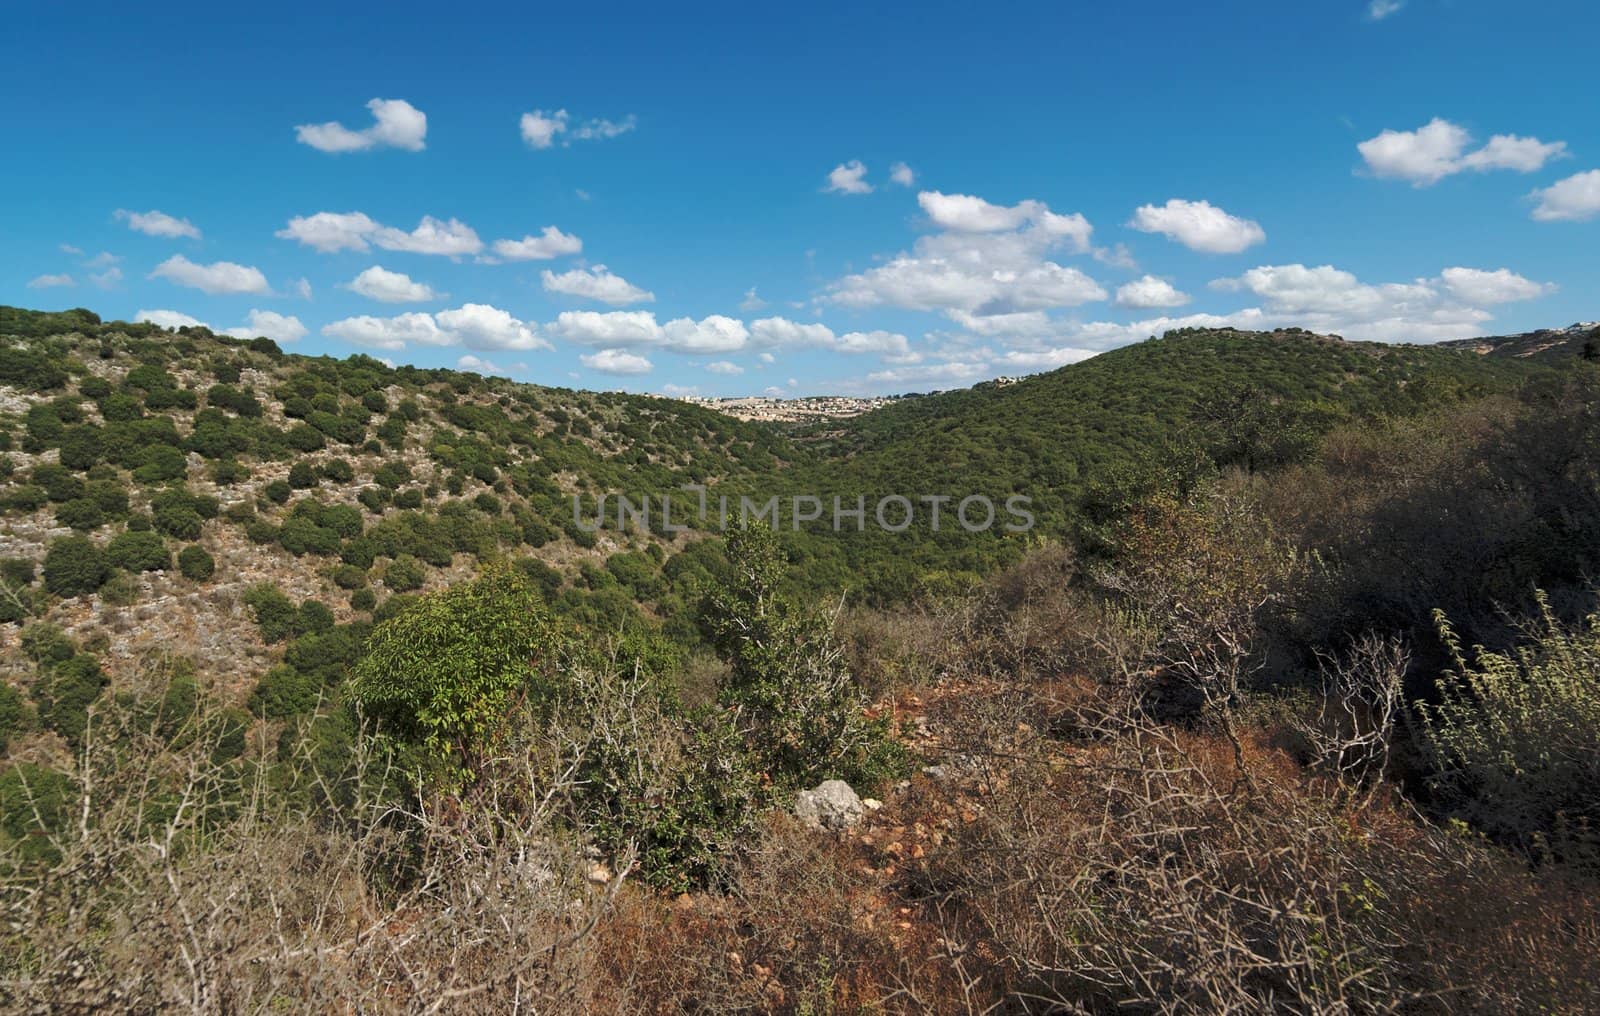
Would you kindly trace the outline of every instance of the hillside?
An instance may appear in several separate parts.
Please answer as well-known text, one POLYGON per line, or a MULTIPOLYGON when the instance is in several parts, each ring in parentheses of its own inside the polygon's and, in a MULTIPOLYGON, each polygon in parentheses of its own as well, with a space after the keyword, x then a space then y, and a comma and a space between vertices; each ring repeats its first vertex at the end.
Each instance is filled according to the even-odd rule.
POLYGON ((1580 355, 1592 359, 1600 355, 1600 321, 1581 321, 1563 328, 1541 328, 1512 335, 1492 335, 1479 339, 1459 339, 1439 344, 1451 349, 1461 349, 1496 359, 1510 359, 1557 361, 1580 355))
MULTIPOLYGON (((1342 423, 1382 415, 1411 415, 1493 392, 1509 391, 1546 368, 1543 362, 1469 355, 1458 349, 1352 342, 1291 329, 1268 333, 1221 330, 1181 330, 1005 386, 986 386, 907 399, 859 417, 799 431, 798 439, 816 448, 832 479, 870 491, 965 494, 1025 492, 1032 497, 1042 532, 1063 536, 1084 522, 1087 498, 1113 497, 1152 470, 1203 459, 1253 468, 1268 468, 1303 456, 1321 435, 1342 423)), ((984 550, 1003 550, 990 540, 984 550)))
POLYGON ((293 602, 324 605, 338 625, 364 625, 387 597, 445 586, 493 557, 517 557, 552 599, 582 621, 620 623, 645 599, 666 615, 682 606, 668 591, 662 565, 675 551, 684 556, 666 574, 700 573, 690 534, 586 532, 574 525, 571 495, 662 490, 767 475, 800 455, 776 432, 673 400, 548 388, 447 370, 392 369, 367 356, 340 361, 282 354, 269 340, 243 342, 195 328, 175 335, 148 325, 102 324, 89 313, 41 314, 2 308, 0 330, 8 337, 0 381, 0 557, 8 561, 0 659, 10 680, 28 684, 14 622, 44 618, 81 643, 104 645, 101 661, 114 680, 127 679, 151 650, 197 659, 241 697, 279 656, 249 621, 251 590, 274 586, 293 602))

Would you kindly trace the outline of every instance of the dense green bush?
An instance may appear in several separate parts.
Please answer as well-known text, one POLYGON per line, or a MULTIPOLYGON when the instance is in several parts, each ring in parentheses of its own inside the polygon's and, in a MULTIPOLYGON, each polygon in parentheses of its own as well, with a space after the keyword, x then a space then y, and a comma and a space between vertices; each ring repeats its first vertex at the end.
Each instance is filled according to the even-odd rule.
POLYGON ((86 497, 65 502, 57 508, 55 515, 57 523, 81 532, 89 532, 104 524, 106 520, 104 513, 96 502, 86 497))
POLYGON ((366 570, 350 564, 341 564, 334 569, 332 576, 334 583, 342 589, 351 590, 357 589, 366 585, 368 580, 366 570))
POLYGON ((376 605, 377 601, 375 592, 368 586, 354 590, 351 594, 349 601, 351 608, 358 611, 372 611, 376 605))
POLYGON ((154 532, 141 532, 127 531, 118 535, 111 540, 106 549, 107 560, 116 567, 135 573, 171 569, 171 556, 161 535, 154 532))
POLYGON ((100 462, 103 456, 103 451, 99 428, 91 425, 67 427, 60 439, 59 453, 60 463, 67 468, 80 471, 86 470, 100 462))
POLYGON ((383 578, 384 584, 393 592, 406 592, 418 589, 424 584, 426 573, 423 566, 416 558, 409 555, 402 555, 389 563, 384 569, 383 578))
POLYGON ((26 700, 20 692, 8 684, 0 683, 0 752, 4 752, 12 738, 28 730, 30 718, 26 700))
POLYGON ((55 664, 36 686, 35 693, 41 725, 58 733, 74 746, 79 745, 88 725, 89 709, 109 681, 96 660, 86 654, 79 654, 55 664))
POLYGON ((132 470, 133 478, 138 482, 149 485, 184 479, 187 474, 187 458, 179 448, 170 445, 159 444, 147 446, 139 457, 141 463, 132 470))
POLYGON ((372 715, 379 717, 396 736, 419 745, 434 777, 454 786, 469 778, 491 755, 515 702, 535 703, 552 695, 554 688, 542 672, 557 646, 543 607, 529 582, 508 568, 490 568, 476 579, 424 597, 373 631, 366 656, 356 668, 353 693, 372 715))
POLYGON ((251 608, 264 641, 271 643, 285 640, 299 633, 299 612, 291 600, 274 585, 263 583, 250 588, 244 595, 244 603, 251 608))
POLYGON ((1579 851, 1592 863, 1600 864, 1600 617, 1592 617, 1574 629, 1559 623, 1541 594, 1542 617, 1525 628, 1526 641, 1514 654, 1479 650, 1470 661, 1442 614, 1439 618, 1442 639, 1455 655, 1455 670, 1438 683, 1439 702, 1421 705, 1423 742, 1434 769, 1434 786, 1445 802, 1479 828, 1530 853, 1579 851))
POLYGON ((785 565, 782 549, 770 529, 754 526, 728 535, 728 553, 734 569, 730 579, 707 593, 702 611, 711 640, 731 669, 719 696, 722 705, 736 711, 744 742, 779 789, 798 789, 832 777, 854 782, 883 779, 900 763, 884 726, 866 719, 864 697, 849 674, 832 615, 824 609, 802 605, 779 591, 785 565))
POLYGON ((256 715, 268 719, 279 719, 310 714, 314 711, 322 695, 321 683, 291 666, 279 665, 266 671, 249 698, 249 710, 256 715))
POLYGON ((216 566, 214 558, 203 548, 196 544, 191 544, 183 549, 178 556, 178 567, 184 577, 197 582, 202 582, 211 578, 215 571, 216 566))
POLYGON ((291 467, 287 481, 290 487, 296 489, 308 489, 317 486, 319 478, 317 469, 309 462, 303 459, 295 462, 291 467))
POLYGON ((51 543, 44 560, 44 586, 55 595, 67 597, 96 592, 110 575, 111 566, 104 552, 92 540, 79 536, 58 538, 51 543))
POLYGON ((348 483, 354 480, 355 470, 348 460, 340 458, 335 458, 330 460, 322 466, 321 473, 324 478, 339 483, 348 483))

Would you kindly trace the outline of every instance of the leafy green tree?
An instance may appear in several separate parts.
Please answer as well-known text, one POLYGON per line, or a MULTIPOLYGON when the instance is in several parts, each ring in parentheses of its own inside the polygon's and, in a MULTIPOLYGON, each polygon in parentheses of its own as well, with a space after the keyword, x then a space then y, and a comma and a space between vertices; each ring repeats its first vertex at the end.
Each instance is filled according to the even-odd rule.
POLYGON ((541 671, 556 649, 556 636, 532 584, 511 568, 493 566, 474 579, 426 596, 372 631, 367 654, 355 668, 354 696, 363 706, 386 723, 395 735, 420 747, 427 778, 436 778, 453 788, 469 780, 492 753, 519 702, 547 700, 553 688, 541 671))

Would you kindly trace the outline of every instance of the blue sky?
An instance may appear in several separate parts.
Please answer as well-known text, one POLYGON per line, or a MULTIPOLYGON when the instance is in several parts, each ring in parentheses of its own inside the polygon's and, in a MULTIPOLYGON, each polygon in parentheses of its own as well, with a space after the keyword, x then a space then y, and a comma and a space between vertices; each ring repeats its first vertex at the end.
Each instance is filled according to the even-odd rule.
POLYGON ((604 9, 275 3, 244 14, 211 5, 62 4, 9 13, 0 46, 0 111, 10 143, 0 165, 0 302, 265 332, 297 351, 471 368, 553 385, 720 394, 919 391, 1052 368, 1180 324, 1301 325, 1357 338, 1428 341, 1600 319, 1600 78, 1592 50, 1600 15, 1592 3, 1376 2, 941 5, 606 5, 604 9))

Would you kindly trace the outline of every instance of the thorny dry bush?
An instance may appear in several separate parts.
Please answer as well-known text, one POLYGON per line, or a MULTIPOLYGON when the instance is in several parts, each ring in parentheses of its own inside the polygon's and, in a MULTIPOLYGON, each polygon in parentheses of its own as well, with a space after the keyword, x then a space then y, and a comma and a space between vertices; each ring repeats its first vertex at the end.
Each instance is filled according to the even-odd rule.
MULTIPOLYGON (((1113 700, 1072 750, 1058 753, 1038 731, 1056 705, 1007 688, 993 696, 965 699, 948 724, 987 795, 980 820, 964 827, 950 848, 930 856, 923 874, 925 889, 941 913, 951 957, 991 957, 1005 985, 999 1000, 1025 1011, 1297 1013, 1517 1011, 1588 1012, 1600 1004, 1600 913, 1585 891, 1535 876, 1473 840, 1430 828, 1389 794, 1334 793, 1252 735, 1239 755, 1224 737, 1159 724, 1113 700), (1253 778, 1235 779, 1241 759, 1253 778)), ((1080 695, 1079 722, 1094 711, 1080 695)))
POLYGON ((8 855, 0 914, 0 1005, 15 1011, 86 1012, 110 1011, 271 1012, 284 1011, 583 1011, 595 927, 628 871, 625 860, 607 886, 586 884, 581 854, 550 829, 548 807, 555 798, 546 773, 527 772, 523 782, 507 781, 507 795, 438 813, 407 807, 378 790, 389 781, 367 738, 354 738, 342 773, 331 778, 303 757, 297 774, 313 782, 310 795, 286 792, 281 773, 253 760, 217 761, 214 743, 199 737, 180 749, 151 734, 133 713, 114 705, 96 721, 76 769, 67 822, 39 822, 45 844, 34 843, 30 858, 8 855), (337 813, 304 804, 317 798, 341 803, 337 813))

